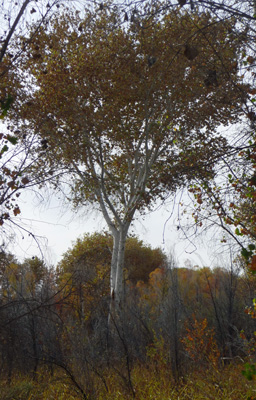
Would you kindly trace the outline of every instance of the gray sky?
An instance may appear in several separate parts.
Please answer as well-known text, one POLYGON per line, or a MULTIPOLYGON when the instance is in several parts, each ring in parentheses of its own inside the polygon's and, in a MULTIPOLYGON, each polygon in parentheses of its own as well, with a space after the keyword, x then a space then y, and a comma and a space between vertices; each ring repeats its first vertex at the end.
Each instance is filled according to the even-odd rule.
MULTIPOLYGON (((36 197, 30 190, 25 190, 19 198, 18 203, 21 209, 21 215, 14 217, 15 223, 23 225, 27 231, 39 237, 37 242, 27 233, 16 228, 13 232, 13 239, 8 246, 8 250, 21 260, 27 257, 31 257, 36 255, 44 258, 49 265, 55 265, 61 258, 63 253, 68 250, 76 239, 85 233, 100 232, 108 229, 102 216, 99 212, 94 211, 89 207, 75 214, 70 211, 71 205, 63 205, 63 200, 54 195, 49 196, 49 193, 42 192, 36 197)), ((167 255, 173 252, 181 267, 189 259, 193 265, 208 266, 212 265, 213 260, 212 241, 209 235, 202 244, 203 238, 196 240, 193 238, 191 243, 185 240, 181 232, 177 230, 177 208, 173 209, 173 200, 165 206, 158 207, 156 205, 153 211, 144 216, 137 215, 135 222, 128 233, 134 233, 144 242, 154 247, 160 247, 167 255), (172 210, 173 212, 173 217, 171 217, 172 210)), ((0 122, 0 128, 4 131, 4 124, 0 122)), ((7 235, 4 239, 8 243, 7 235)))
MULTIPOLYGON (((22 194, 19 202, 22 212, 20 221, 25 225, 27 230, 41 237, 39 238, 40 250, 34 239, 26 233, 17 231, 14 241, 10 244, 9 248, 18 258, 31 257, 37 255, 40 257, 43 255, 48 264, 55 265, 60 260, 62 255, 72 244, 77 238, 87 232, 91 233, 96 231, 100 232, 107 229, 101 214, 89 208, 81 211, 75 214, 70 211, 70 207, 63 205, 61 200, 54 196, 49 200, 45 201, 35 197, 32 193, 27 192, 22 194)), ((209 266, 212 262, 212 256, 209 251, 209 244, 203 244, 201 237, 201 241, 193 239, 191 244, 183 239, 181 234, 177 229, 177 213, 173 213, 176 217, 170 217, 173 206, 173 201, 168 206, 156 207, 154 211, 144 216, 139 216, 128 233, 134 233, 142 240, 153 247, 159 247, 167 254, 173 251, 181 267, 189 259, 192 264, 205 265, 209 266)))

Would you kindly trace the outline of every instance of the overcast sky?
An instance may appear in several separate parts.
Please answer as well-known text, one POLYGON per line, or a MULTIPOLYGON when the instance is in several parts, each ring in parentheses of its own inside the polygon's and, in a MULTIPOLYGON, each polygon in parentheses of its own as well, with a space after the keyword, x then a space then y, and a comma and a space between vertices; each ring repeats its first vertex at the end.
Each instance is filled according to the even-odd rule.
MULTIPOLYGON (((41 193, 37 197, 29 191, 23 191, 21 197, 17 200, 21 210, 21 215, 14 217, 15 223, 20 224, 26 228, 27 232, 15 228, 13 232, 13 241, 8 243, 8 237, 2 229, 2 240, 8 244, 8 250, 21 260, 27 257, 31 257, 36 255, 44 258, 48 265, 56 265, 63 255, 77 238, 86 233, 101 232, 108 229, 101 214, 89 207, 76 214, 70 211, 71 205, 63 205, 63 200, 53 195, 49 198, 49 194, 41 193), (36 236, 37 241, 35 241, 29 232, 36 236)), ((185 241, 183 235, 177 229, 177 208, 173 210, 173 201, 171 201, 165 206, 155 207, 153 211, 144 216, 137 215, 136 221, 128 232, 135 234, 147 244, 150 244, 153 248, 159 247, 167 254, 174 253, 180 266, 183 266, 189 259, 192 265, 209 266, 215 264, 215 247, 210 236, 202 243, 204 236, 199 240, 185 241), (174 216, 170 217, 173 211, 174 216)), ((0 123, 0 128, 4 131, 4 125, 0 123)), ((214 242, 219 243, 219 239, 214 239, 214 242)))
MULTIPOLYGON (((85 233, 100 232, 107 229, 101 214, 91 209, 83 210, 76 214, 71 212, 69 206, 64 206, 62 201, 53 195, 50 201, 45 199, 41 201, 28 192, 22 195, 19 202, 22 212, 21 217, 21 221, 27 230, 40 237, 39 239, 40 249, 34 239, 26 233, 16 231, 15 239, 9 247, 10 251, 21 259, 34 256, 44 257, 48 264, 55 265, 61 258, 63 253, 72 246, 72 242, 85 233)), ((182 235, 177 229, 177 212, 174 217, 170 217, 173 206, 173 202, 166 206, 156 207, 154 211, 143 217, 139 215, 134 225, 129 232, 135 234, 142 240, 153 247, 159 247, 167 254, 174 252, 180 266, 184 266, 190 259, 191 265, 210 266, 213 262, 213 243, 202 243, 203 237, 199 240, 193 239, 191 243, 182 239, 182 235)))

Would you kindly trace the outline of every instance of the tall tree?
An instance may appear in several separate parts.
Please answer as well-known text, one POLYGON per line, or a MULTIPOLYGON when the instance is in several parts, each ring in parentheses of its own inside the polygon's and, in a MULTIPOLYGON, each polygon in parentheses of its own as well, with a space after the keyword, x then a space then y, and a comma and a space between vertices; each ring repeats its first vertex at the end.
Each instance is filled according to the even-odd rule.
POLYGON ((219 126, 237 120, 240 112, 242 85, 234 66, 241 43, 229 35, 230 23, 216 21, 206 13, 196 15, 177 10, 158 18, 157 13, 161 4, 154 7, 145 4, 144 13, 134 13, 131 22, 127 23, 126 15, 117 8, 100 7, 96 15, 89 12, 82 18, 69 12, 60 15, 31 42, 31 54, 24 60, 22 82, 29 74, 30 91, 19 90, 17 94, 18 102, 12 119, 30 134, 38 134, 44 145, 44 151, 41 155, 41 168, 47 164, 56 169, 64 167, 69 174, 74 205, 97 204, 105 219, 114 240, 112 256, 110 284, 112 297, 120 304, 123 294, 123 275, 125 241, 136 212, 141 213, 150 208, 158 198, 162 200, 179 187, 199 176, 209 179, 214 175, 214 162, 226 151, 227 141, 216 132, 219 126), (148 19, 147 12, 150 8, 153 16, 148 19), (231 80, 237 85, 230 85, 231 80))

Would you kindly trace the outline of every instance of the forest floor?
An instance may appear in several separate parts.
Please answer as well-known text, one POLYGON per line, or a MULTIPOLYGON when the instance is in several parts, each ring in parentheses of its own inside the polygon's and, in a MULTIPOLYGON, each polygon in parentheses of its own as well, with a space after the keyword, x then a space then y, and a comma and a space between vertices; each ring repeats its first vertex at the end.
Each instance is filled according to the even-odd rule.
POLYGON ((56 370, 52 376, 44 371, 37 373, 37 379, 35 380, 25 376, 17 376, 9 383, 5 380, 0 380, 0 400, 127 400, 133 399, 144 400, 219 400, 256 400, 256 381, 249 381, 242 375, 243 365, 234 364, 217 369, 205 370, 198 370, 182 378, 175 384, 168 371, 168 368, 158 368, 158 366, 140 366, 133 368, 129 383, 112 371, 105 372, 104 379, 87 375, 83 382, 77 379, 78 387, 69 377, 61 371, 56 370), (79 390, 78 386, 84 390, 84 394, 79 390))

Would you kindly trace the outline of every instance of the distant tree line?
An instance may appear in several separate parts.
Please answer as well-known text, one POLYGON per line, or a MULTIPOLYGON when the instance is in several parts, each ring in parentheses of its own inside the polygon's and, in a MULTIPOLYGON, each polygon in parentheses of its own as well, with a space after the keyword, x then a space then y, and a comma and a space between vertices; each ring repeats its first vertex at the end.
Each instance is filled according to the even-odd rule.
POLYGON ((172 257, 167 257, 158 249, 152 249, 134 237, 128 237, 126 251, 126 275, 125 286, 126 304, 121 316, 112 315, 111 328, 108 323, 109 286, 112 238, 106 234, 85 235, 66 252, 56 270, 47 268, 43 262, 37 258, 27 259, 21 264, 11 255, 2 253, 0 283, 1 287, 0 306, 0 375, 10 383, 15 376, 20 373, 31 377, 36 381, 42 368, 53 376, 61 370, 71 386, 84 398, 96 399, 97 389, 108 391, 107 372, 112 369, 128 392, 133 394, 132 370, 139 364, 155 366, 156 370, 169 369, 171 380, 177 381, 195 369, 213 367, 220 368, 223 364, 235 362, 236 358, 247 359, 249 342, 253 348, 255 320, 244 311, 250 308, 255 291, 255 280, 241 268, 241 260, 211 269, 205 267, 179 268, 172 257))

